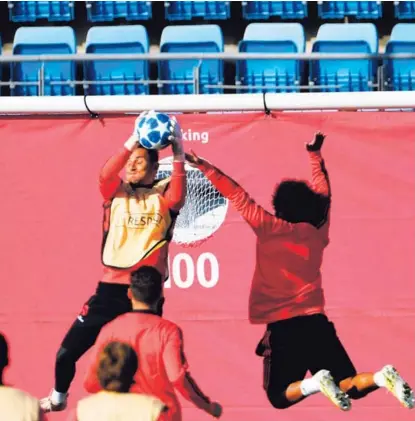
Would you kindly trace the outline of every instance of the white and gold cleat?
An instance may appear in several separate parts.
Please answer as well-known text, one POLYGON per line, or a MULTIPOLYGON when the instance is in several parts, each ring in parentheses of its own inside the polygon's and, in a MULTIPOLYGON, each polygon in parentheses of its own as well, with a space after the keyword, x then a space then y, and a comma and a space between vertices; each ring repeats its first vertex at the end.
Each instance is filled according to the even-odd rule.
POLYGON ((349 411, 351 408, 351 402, 349 396, 341 390, 335 382, 331 374, 328 370, 321 370, 313 376, 316 380, 320 386, 320 390, 322 394, 328 398, 335 406, 344 411, 349 411))
POLYGON ((57 412, 65 410, 67 406, 67 396, 69 395, 66 396, 63 402, 58 403, 54 402, 50 394, 48 397, 39 400, 41 410, 45 413, 53 412, 57 412))
POLYGON ((408 383, 404 380, 396 369, 391 365, 385 365, 380 372, 383 376, 385 380, 385 386, 398 400, 405 408, 412 409, 415 405, 415 401, 413 392, 408 383))

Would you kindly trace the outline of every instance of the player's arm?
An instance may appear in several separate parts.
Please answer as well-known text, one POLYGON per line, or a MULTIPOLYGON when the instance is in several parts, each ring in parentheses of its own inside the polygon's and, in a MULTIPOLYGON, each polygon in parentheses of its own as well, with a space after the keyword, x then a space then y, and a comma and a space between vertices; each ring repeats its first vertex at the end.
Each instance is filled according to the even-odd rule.
POLYGON ((169 208, 178 213, 185 203, 186 193, 186 182, 185 161, 185 157, 181 129, 174 116, 172 119, 172 133, 170 139, 172 144, 173 160, 171 180, 165 193, 165 197, 167 200, 169 208))
POLYGON ((220 193, 230 201, 236 209, 258 235, 265 232, 288 232, 292 230, 292 224, 276 217, 265 210, 252 199, 249 195, 238 183, 207 161, 199 157, 192 151, 192 154, 186 154, 186 158, 189 163, 204 173, 204 174, 220 193))
POLYGON ((327 200, 323 219, 321 225, 323 225, 328 221, 331 202, 331 190, 329 177, 321 151, 324 142, 325 136, 322 132, 317 132, 312 142, 306 143, 306 148, 309 154, 312 178, 312 189, 327 200))
POLYGON ((329 179, 324 160, 321 153, 321 149, 324 142, 325 136, 322 132, 317 132, 314 137, 313 141, 306 144, 306 148, 309 153, 310 162, 311 166, 312 178, 312 187, 315 192, 320 194, 329 198, 331 197, 331 192, 329 179))
POLYGON ((219 418, 222 412, 221 406, 217 403, 211 401, 201 390, 193 379, 188 371, 188 365, 184 353, 182 331, 177 327, 169 332, 167 336, 163 353, 163 360, 169 380, 185 399, 191 402, 197 407, 205 411, 214 417, 219 418))
MULTIPOLYGON (((105 163, 100 172, 99 181, 100 192, 105 200, 109 200, 113 198, 122 181, 122 180, 119 174, 125 166, 131 154, 139 145, 139 139, 135 129, 134 132, 124 144, 124 146, 105 163)), ((142 112, 135 121, 135 127, 136 127, 140 119, 144 117, 147 112, 142 112)))

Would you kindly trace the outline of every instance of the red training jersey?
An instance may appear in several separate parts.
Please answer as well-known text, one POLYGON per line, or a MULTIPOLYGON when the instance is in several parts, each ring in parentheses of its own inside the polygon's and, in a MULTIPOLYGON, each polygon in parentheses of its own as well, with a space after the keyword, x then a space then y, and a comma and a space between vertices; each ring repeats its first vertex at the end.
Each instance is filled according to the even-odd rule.
MULTIPOLYGON (((110 210, 112 202, 122 188, 123 182, 119 175, 120 171, 124 168, 131 154, 126 148, 123 148, 108 160, 100 172, 99 181, 100 191, 104 200, 104 223, 110 219, 107 214, 110 210)), ((122 284, 129 284, 130 280, 130 273, 136 270, 141 266, 145 265, 154 267, 167 276, 167 267, 168 247, 170 239, 167 237, 163 243, 155 247, 134 265, 127 268, 119 268, 104 264, 102 282, 122 284)), ((172 221, 172 229, 174 225, 174 221, 185 201, 186 191, 186 174, 184 166, 184 162, 173 161, 173 165, 172 174, 165 192, 150 192, 153 196, 157 194, 162 196, 163 206, 163 212, 170 214, 161 215, 161 219, 172 221)), ((136 219, 136 215, 132 215, 132 220, 136 219)), ((146 200, 145 198, 136 200, 146 200)), ((135 250, 131 250, 132 255, 135 250)))
MULTIPOLYGON (((249 317, 252 324, 267 324, 292 317, 323 313, 325 303, 320 270, 322 264, 323 252, 328 243, 329 220, 328 215, 323 225, 319 229, 308 223, 290 223, 275 216, 266 211, 254 201, 240 185, 207 162, 201 169, 207 177, 222 195, 229 199, 236 209, 253 229, 257 237, 256 250, 256 264, 251 286, 249 302, 249 317)), ((312 189, 317 193, 327 196, 329 206, 330 190, 328 177, 320 152, 309 152, 312 171, 312 189)))
POLYGON ((187 371, 188 367, 183 348, 183 334, 177 325, 146 310, 137 310, 120 316, 104 326, 100 333, 93 349, 92 364, 89 368, 85 379, 84 386, 88 393, 96 393, 102 389, 97 378, 98 357, 103 347, 111 341, 119 341, 129 344, 137 354, 139 367, 135 376, 135 383, 130 390, 130 392, 155 396, 170 409, 160 417, 160 421, 181 421, 181 407, 175 392, 176 388, 188 400, 201 409, 208 410, 211 401, 200 390, 187 371))

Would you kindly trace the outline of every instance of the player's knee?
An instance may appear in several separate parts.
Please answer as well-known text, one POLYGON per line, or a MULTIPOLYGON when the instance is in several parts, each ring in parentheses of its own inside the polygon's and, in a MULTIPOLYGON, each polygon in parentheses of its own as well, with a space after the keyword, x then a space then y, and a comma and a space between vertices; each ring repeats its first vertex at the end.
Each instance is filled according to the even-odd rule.
POLYGON ((59 365, 63 365, 69 363, 75 362, 76 360, 75 355, 71 355, 73 354, 67 349, 63 347, 62 347, 58 350, 56 358, 56 364, 59 365))
POLYGON ((357 400, 366 397, 368 393, 367 391, 363 391, 359 390, 355 387, 351 387, 353 388, 348 389, 346 393, 347 393, 350 398, 350 399, 357 400))
POLYGON ((285 395, 285 391, 277 391, 279 392, 268 391, 267 394, 268 399, 272 406, 277 409, 284 409, 288 408, 294 404, 288 400, 285 395))

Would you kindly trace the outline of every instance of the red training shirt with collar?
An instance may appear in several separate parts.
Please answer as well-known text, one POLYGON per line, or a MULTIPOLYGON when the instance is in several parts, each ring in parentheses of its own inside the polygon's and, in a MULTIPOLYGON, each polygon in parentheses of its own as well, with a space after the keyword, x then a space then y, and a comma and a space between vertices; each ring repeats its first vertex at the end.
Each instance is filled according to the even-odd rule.
POLYGON ((329 225, 330 187, 327 172, 320 152, 310 152, 309 156, 312 170, 312 188, 315 192, 327 197, 328 201, 327 218, 319 229, 308 223, 290 223, 271 214, 258 205, 240 185, 209 163, 202 165, 201 170, 223 196, 229 199, 235 208, 252 228, 257 237, 256 250, 256 264, 251 286, 249 301, 249 318, 252 324, 267 324, 282 320, 300 316, 323 313, 325 302, 320 269, 322 264, 323 252, 329 242, 329 225))
MULTIPOLYGON (((167 276, 167 266, 168 248, 170 239, 166 238, 162 245, 152 250, 136 263, 129 267, 123 268, 114 267, 110 265, 103 264, 103 275, 101 282, 121 284, 129 284, 130 280, 130 273, 136 270, 141 266, 145 265, 154 267, 167 276)), ((100 173, 99 182, 100 191, 104 200, 104 222, 109 219, 107 214, 110 212, 111 203, 124 184, 119 174, 126 164, 131 154, 126 148, 123 148, 108 160, 103 167, 100 173)), ((163 215, 172 219, 171 232, 174 226, 174 222, 185 201, 186 191, 186 174, 184 166, 184 162, 173 161, 172 175, 165 191, 157 194, 163 197, 163 207, 165 213, 170 215, 163 215)))
POLYGON ((160 400, 170 409, 161 416, 160 421, 181 421, 181 407, 175 392, 175 388, 188 400, 202 410, 207 410, 211 402, 200 390, 187 371, 188 367, 183 347, 183 336, 180 328, 174 323, 152 313, 152 311, 143 311, 134 311, 120 316, 103 327, 93 348, 92 363, 88 369, 84 384, 86 391, 90 393, 96 393, 102 390, 97 377, 97 369, 99 361, 99 355, 105 345, 112 341, 118 341, 126 343, 134 349, 137 355, 139 367, 135 376, 135 384, 131 387, 130 392, 151 395, 156 397, 160 400))

